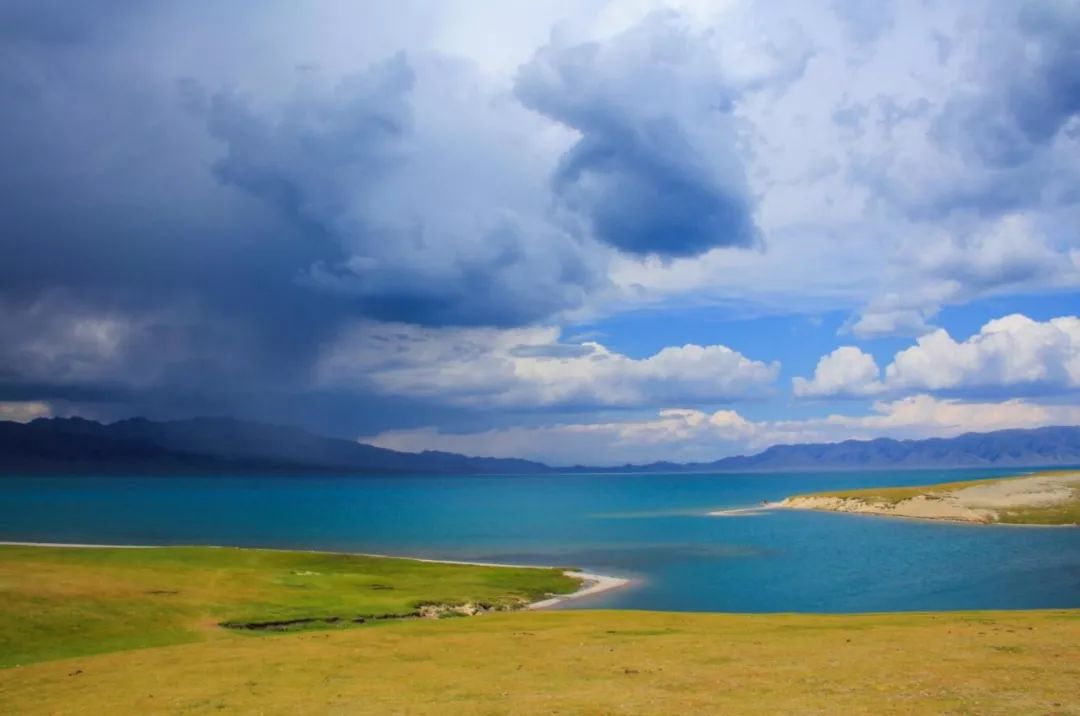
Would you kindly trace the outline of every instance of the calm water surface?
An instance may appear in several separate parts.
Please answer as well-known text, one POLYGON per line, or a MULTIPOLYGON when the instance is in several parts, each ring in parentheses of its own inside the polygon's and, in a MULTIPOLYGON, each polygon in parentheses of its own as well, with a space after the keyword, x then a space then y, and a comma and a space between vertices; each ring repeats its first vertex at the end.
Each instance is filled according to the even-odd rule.
POLYGON ((756 612, 786 611, 831 612, 958 609, 1080 607, 1080 529, 955 525, 851 515, 783 511, 754 516, 717 518, 704 515, 711 509, 748 506, 800 492, 882 485, 922 484, 1008 473, 989 470, 904 471, 696 475, 440 476, 343 477, 0 478, 0 540, 152 544, 213 544, 360 551, 429 557, 575 566, 636 578, 636 586, 577 603, 576 607, 756 612))

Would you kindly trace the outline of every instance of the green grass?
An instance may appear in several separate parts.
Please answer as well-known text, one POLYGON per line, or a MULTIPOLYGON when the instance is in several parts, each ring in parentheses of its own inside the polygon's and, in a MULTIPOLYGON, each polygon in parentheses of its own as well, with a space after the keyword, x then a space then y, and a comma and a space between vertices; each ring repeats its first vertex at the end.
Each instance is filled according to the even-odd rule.
POLYGON ((338 554, 200 547, 133 549, 0 546, 0 667, 66 657, 219 638, 225 632, 219 624, 309 620, 286 628, 338 628, 357 625, 356 619, 411 616, 422 603, 456 605, 470 602, 508 608, 555 593, 572 592, 579 584, 557 570, 468 566, 338 554))

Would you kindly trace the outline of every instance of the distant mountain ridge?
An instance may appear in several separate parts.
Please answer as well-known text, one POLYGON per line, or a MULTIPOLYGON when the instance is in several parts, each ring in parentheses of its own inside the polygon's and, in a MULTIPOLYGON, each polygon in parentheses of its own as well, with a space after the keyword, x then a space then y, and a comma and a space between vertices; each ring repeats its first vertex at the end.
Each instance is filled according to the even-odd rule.
POLYGON ((404 453, 351 441, 318 436, 299 428, 241 421, 229 418, 202 418, 163 422, 137 418, 106 424, 79 418, 47 418, 26 423, 0 422, 0 474, 36 473, 85 474, 109 472, 154 474, 169 473, 201 474, 228 473, 465 473, 469 474, 542 472, 550 470, 546 465, 526 460, 470 457, 443 452, 404 453))
POLYGON ((1080 426, 970 433, 955 437, 914 440, 880 439, 834 443, 776 445, 754 455, 729 457, 713 462, 683 464, 668 462, 610 467, 578 466, 563 469, 524 459, 471 457, 439 451, 405 453, 341 439, 318 436, 299 428, 242 421, 229 418, 202 418, 162 422, 137 418, 106 424, 79 418, 41 418, 28 423, 0 422, 0 474, 354 474, 377 473, 520 474, 567 472, 743 472, 788 470, 863 469, 942 467, 1080 466, 1080 426))
POLYGON ((967 433, 956 437, 903 440, 884 438, 869 440, 850 440, 837 443, 817 443, 776 445, 754 455, 729 457, 714 462, 681 464, 659 463, 637 466, 638 470, 743 472, 748 471, 880 468, 1054 466, 1080 465, 1080 425, 1029 429, 1015 429, 981 433, 967 433))

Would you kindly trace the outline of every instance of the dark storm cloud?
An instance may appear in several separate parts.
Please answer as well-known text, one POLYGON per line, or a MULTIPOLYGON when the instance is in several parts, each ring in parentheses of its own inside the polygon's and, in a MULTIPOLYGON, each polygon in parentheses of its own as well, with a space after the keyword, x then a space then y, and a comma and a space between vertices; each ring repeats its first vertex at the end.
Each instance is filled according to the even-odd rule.
POLYGON ((224 183, 237 186, 275 207, 305 230, 314 230, 329 235, 370 230, 362 224, 364 216, 350 215, 357 201, 365 196, 365 189, 379 181, 400 162, 412 129, 412 114, 409 95, 415 82, 413 71, 402 54, 344 80, 328 97, 304 97, 292 103, 278 116, 257 115, 241 98, 227 94, 214 95, 209 107, 208 123, 211 133, 225 144, 226 154, 214 164, 214 172, 224 183))
POLYGON ((0 71, 5 112, 0 117, 0 147, 7 160, 0 172, 3 230, 0 234, 0 308, 5 318, 4 366, 51 367, 53 381, 132 382, 135 376, 154 375, 153 380, 190 387, 196 380, 209 387, 240 378, 250 381, 289 378, 314 349, 310 340, 326 334, 335 306, 317 306, 293 280, 297 267, 328 257, 328 245, 300 236, 259 206, 220 187, 206 169, 214 149, 201 126, 182 112, 174 82, 155 79, 110 53, 106 43, 86 38, 45 47, 32 42, 5 43, 10 61, 0 71), (113 331, 96 344, 90 339, 95 330, 113 331))
MULTIPOLYGON (((215 173, 223 182, 248 192, 291 222, 298 232, 322 236, 340 248, 341 256, 312 262, 297 272, 297 283, 351 305, 357 315, 427 325, 522 325, 578 305, 600 278, 581 245, 552 226, 529 217, 512 205, 502 207, 486 196, 473 207, 454 202, 455 182, 465 186, 503 181, 492 168, 483 143, 462 158, 450 155, 454 148, 444 144, 422 152, 417 148, 429 140, 425 133, 438 131, 429 118, 418 129, 414 95, 445 79, 438 63, 427 65, 428 87, 417 88, 417 76, 408 59, 401 54, 350 76, 328 89, 304 84, 282 106, 256 109, 234 95, 219 94, 210 99, 207 119, 210 130, 226 147, 226 155, 215 164, 215 173), (434 194, 423 184, 442 172, 446 183, 434 194), (471 223, 460 223, 466 213, 471 223)), ((445 110, 466 113, 475 110, 469 106, 445 110)))
POLYGON ((564 208, 583 217, 599 239, 625 252, 673 257, 698 255, 718 246, 752 246, 759 237, 753 221, 753 206, 740 163, 733 150, 735 138, 729 126, 733 92, 722 83, 711 63, 700 63, 699 46, 704 40, 687 32, 673 15, 659 14, 608 42, 569 46, 554 42, 539 50, 517 77, 516 93, 524 104, 580 133, 580 137, 563 157, 552 184, 564 208))
MULTIPOLYGON (((446 218, 462 203, 453 191, 478 179, 456 182, 455 167, 426 166, 417 144, 448 145, 417 132, 417 81, 412 64, 400 54, 325 84, 285 77, 271 93, 219 78, 216 63, 175 62, 166 52, 171 39, 201 34, 182 6, 117 2, 84 5, 0 2, 0 156, 0 393, 20 400, 90 401, 111 414, 218 412, 250 414, 254 406, 266 407, 268 419, 284 419, 305 400, 341 415, 348 400, 315 395, 309 377, 320 352, 349 322, 367 317, 425 324, 520 325, 578 305, 603 279, 597 264, 583 243, 516 206, 492 206, 477 226, 446 218), (439 173, 445 189, 436 193, 410 184, 416 176, 439 173), (406 210, 388 208, 386 197, 407 199, 406 210), (178 8, 179 14, 155 25, 154 14, 178 8)), ((487 183, 511 184, 488 162, 495 149, 469 166, 487 183)), ((427 87, 452 87, 458 78, 439 64, 427 66, 427 87)), ((359 413, 378 402, 383 416, 396 414, 374 398, 354 394, 352 404, 359 413)), ((483 144, 475 137, 463 137, 466 146, 483 144)), ((492 202, 482 185, 476 196, 492 202)), ((458 116, 469 108, 446 108, 458 116)))

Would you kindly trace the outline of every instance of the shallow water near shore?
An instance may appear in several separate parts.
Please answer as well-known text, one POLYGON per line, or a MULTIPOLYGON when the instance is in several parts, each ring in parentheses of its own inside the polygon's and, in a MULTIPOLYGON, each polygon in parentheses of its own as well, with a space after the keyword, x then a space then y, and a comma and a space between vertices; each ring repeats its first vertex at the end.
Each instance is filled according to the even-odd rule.
POLYGON ((709 510, 752 506, 796 493, 889 485, 914 485, 1015 474, 1016 470, 938 470, 913 471, 636 475, 270 477, 54 477, 0 478, 0 540, 116 544, 207 544, 368 552, 435 558, 578 567, 594 572, 633 578, 635 586, 568 603, 568 607, 750 612, 837 612, 1080 607, 1080 529, 965 525, 797 511, 709 517, 709 510))

